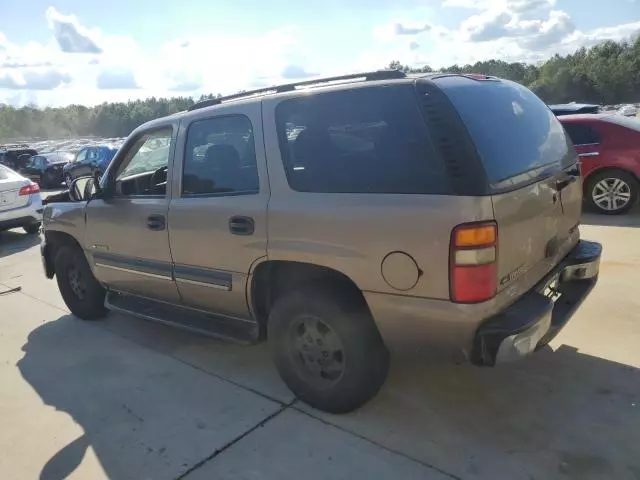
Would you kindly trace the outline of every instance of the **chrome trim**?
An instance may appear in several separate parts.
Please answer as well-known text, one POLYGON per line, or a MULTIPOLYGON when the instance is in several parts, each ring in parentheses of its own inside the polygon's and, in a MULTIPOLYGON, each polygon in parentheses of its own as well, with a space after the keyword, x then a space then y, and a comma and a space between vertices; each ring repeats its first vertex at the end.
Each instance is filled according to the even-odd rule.
POLYGON ((580 147, 585 146, 597 146, 601 144, 599 143, 587 143, 583 144, 576 144, 574 145, 575 147, 580 146, 580 147))
POLYGON ((176 277, 176 282, 181 283, 198 286, 218 289, 227 291, 231 291, 231 287, 227 285, 222 285, 211 283, 207 283, 184 278, 176 277))
POLYGON ((132 274, 135 274, 152 278, 164 280, 169 281, 173 281, 173 279, 167 276, 145 272, 139 270, 129 269, 125 268, 96 262, 95 266, 119 271, 132 274))
POLYGON ((599 152, 589 152, 585 153, 579 153, 579 157, 590 157, 599 156, 599 152))

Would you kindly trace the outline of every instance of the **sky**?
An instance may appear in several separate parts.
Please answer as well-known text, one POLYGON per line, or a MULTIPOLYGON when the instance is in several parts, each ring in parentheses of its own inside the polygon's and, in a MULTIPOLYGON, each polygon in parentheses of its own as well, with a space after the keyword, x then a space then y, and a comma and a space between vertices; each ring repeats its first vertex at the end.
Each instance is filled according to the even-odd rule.
POLYGON ((556 53, 565 54, 606 39, 630 39, 640 35, 640 0, 417 0, 272 0, 266 1, 248 0, 155 0, 147 3, 140 0, 0 0, 0 102, 13 105, 62 106, 70 104, 94 105, 106 101, 123 101, 154 96, 198 96, 203 93, 231 94, 241 90, 316 77, 385 68, 393 59, 412 66, 430 65, 435 68, 493 58, 537 63, 556 53))

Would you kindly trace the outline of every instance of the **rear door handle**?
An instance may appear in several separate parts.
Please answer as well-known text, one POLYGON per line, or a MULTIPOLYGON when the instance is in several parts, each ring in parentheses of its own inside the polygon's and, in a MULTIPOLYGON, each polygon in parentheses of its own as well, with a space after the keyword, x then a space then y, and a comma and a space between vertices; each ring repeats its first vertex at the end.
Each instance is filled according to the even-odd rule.
POLYGON ((253 218, 244 216, 234 216, 229 219, 229 229, 232 234, 239 235, 252 235, 254 232, 255 226, 253 218))
POLYGON ((599 152, 587 152, 583 153, 579 153, 579 157, 592 157, 599 156, 599 152))
POLYGON ((166 229, 166 221, 164 216, 162 215, 153 214, 148 216, 147 221, 147 228, 154 231, 160 231, 166 229))

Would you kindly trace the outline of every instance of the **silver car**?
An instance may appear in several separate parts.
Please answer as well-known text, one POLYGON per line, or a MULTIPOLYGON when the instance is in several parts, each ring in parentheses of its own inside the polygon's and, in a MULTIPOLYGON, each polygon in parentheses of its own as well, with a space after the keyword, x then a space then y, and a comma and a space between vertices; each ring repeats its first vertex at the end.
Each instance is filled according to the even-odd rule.
POLYGON ((43 207, 40 193, 40 189, 38 185, 7 167, 0 164, 0 231, 16 228, 22 228, 29 234, 36 234, 39 232, 42 220, 43 207))

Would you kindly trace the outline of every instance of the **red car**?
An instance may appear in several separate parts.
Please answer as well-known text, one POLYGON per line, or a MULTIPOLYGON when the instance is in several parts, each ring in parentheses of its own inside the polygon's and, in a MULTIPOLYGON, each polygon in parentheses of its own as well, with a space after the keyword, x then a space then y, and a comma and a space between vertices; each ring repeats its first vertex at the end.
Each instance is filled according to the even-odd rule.
POLYGON ((627 212, 638 202, 640 187, 640 120, 615 114, 584 114, 582 115, 568 115, 558 117, 571 139, 580 157, 580 167, 584 185, 584 195, 586 200, 594 210, 607 214, 619 214, 627 212))

